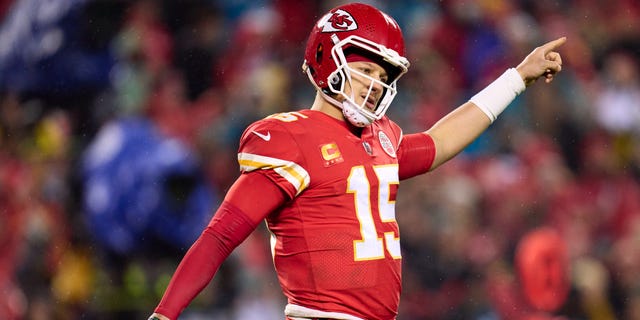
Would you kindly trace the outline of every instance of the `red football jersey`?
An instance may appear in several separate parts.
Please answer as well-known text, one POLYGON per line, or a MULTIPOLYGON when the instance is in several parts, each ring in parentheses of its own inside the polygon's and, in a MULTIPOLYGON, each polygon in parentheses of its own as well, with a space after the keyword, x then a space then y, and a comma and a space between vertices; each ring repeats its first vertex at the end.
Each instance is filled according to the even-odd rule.
MULTIPOLYGON (((401 254, 398 225, 395 219, 395 199, 399 183, 399 156, 406 153, 398 149, 403 136, 401 129, 386 117, 364 128, 360 137, 352 133, 345 123, 318 111, 304 110, 273 115, 249 126, 241 137, 238 158, 242 172, 261 171, 290 196, 291 200, 279 210, 267 217, 267 223, 272 235, 272 251, 275 266, 281 286, 289 302, 288 310, 308 309, 329 312, 335 316, 340 315, 368 319, 392 319, 396 318, 401 288, 401 254)), ((427 169, 433 159, 434 151, 430 148, 430 154, 422 159, 411 159, 424 162, 427 169)))

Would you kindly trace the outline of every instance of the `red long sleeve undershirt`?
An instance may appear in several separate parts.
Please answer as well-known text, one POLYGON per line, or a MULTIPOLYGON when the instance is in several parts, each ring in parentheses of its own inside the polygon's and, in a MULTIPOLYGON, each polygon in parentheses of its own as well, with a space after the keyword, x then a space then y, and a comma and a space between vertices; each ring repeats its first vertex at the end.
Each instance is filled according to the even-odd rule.
POLYGON ((179 315, 197 295, 208 285, 220 266, 233 250, 246 239, 267 215, 286 201, 286 196, 274 183, 265 176, 259 173, 242 174, 231 188, 209 224, 187 252, 175 272, 155 312, 176 320, 179 315))

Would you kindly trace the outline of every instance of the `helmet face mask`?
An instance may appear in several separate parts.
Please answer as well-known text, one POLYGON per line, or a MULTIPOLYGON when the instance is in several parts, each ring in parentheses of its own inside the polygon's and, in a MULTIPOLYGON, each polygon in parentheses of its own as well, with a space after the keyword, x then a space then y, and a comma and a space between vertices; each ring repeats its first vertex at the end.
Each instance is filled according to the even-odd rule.
POLYGON ((399 26, 392 18, 372 6, 356 3, 342 6, 332 10, 318 21, 310 36, 305 53, 303 68, 310 80, 328 102, 341 109, 345 118, 355 126, 364 127, 383 117, 396 94, 396 82, 408 70, 409 64, 408 60, 402 56, 404 52, 404 43, 399 26), (348 66, 347 57, 351 54, 362 56, 384 68, 389 79, 384 83, 348 66), (353 75, 368 82, 368 94, 360 104, 356 103, 353 92, 346 93, 347 84, 352 88, 353 75), (383 87, 383 92, 373 111, 367 108, 366 103, 376 85, 383 87))

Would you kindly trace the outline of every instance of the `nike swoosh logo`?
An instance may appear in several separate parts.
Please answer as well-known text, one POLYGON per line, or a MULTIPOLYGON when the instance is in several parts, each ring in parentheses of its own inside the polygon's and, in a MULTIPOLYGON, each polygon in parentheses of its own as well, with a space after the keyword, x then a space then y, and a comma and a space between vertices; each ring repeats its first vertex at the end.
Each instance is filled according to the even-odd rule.
POLYGON ((254 131, 251 132, 256 135, 265 141, 270 141, 271 137, 270 133, 271 132, 267 131, 267 134, 262 134, 258 132, 254 131))

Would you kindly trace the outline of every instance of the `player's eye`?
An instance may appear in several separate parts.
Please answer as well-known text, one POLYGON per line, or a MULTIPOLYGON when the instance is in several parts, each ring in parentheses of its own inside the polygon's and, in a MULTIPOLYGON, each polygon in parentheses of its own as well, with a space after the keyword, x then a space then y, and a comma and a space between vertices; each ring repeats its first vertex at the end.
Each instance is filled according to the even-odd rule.
MULTIPOLYGON (((356 69, 362 73, 375 79, 374 74, 375 72, 373 68, 369 67, 360 67, 356 69)), ((388 79, 388 78, 385 73, 381 75, 378 75, 378 80, 384 83, 387 83, 388 79)))
POLYGON ((363 74, 370 75, 371 75, 372 71, 372 69, 368 67, 363 67, 359 68, 359 71, 363 73, 363 74))

